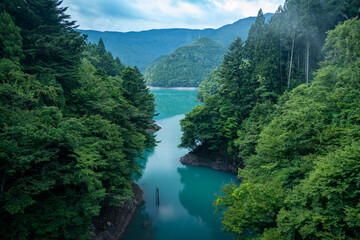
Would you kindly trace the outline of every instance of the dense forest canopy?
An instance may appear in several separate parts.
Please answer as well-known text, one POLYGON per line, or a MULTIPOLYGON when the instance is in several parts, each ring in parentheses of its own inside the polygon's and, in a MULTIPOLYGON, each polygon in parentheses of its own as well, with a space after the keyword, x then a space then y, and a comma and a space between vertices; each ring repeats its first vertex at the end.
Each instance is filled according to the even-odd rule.
POLYGON ((217 68, 220 64, 225 51, 225 47, 206 37, 201 37, 203 38, 196 39, 190 43, 183 46, 177 49, 169 55, 165 57, 157 64, 148 70, 144 75, 147 85, 161 87, 198 87, 201 82, 211 71, 213 69, 217 68))
POLYGON ((87 44, 84 37, 74 30, 76 26, 59 0, 13 0, 0 2, 0 177, 0 213, 0 239, 90 239, 93 231, 92 218, 98 215, 101 208, 105 206, 121 206, 132 198, 133 173, 140 171, 136 160, 146 148, 154 146, 154 137, 147 133, 147 129, 151 128, 150 120, 154 115, 155 106, 153 96, 146 87, 138 69, 124 66, 118 58, 114 59, 110 52, 106 51, 102 40, 97 44, 87 44))
MULTIPOLYGON (((176 71, 186 68, 210 73, 200 85, 198 97, 203 103, 194 108, 181 122, 183 133, 180 146, 191 149, 204 149, 239 167, 240 185, 233 183, 223 187, 223 195, 217 197, 214 203, 217 212, 223 212, 223 229, 236 235, 237 240, 249 235, 256 239, 360 239, 360 2, 356 0, 286 0, 268 22, 261 9, 245 40, 237 38, 231 43, 219 67, 210 71, 216 65, 207 54, 224 53, 223 49, 206 38, 201 38, 184 47, 186 54, 207 65, 176 65, 162 71, 153 67, 157 74, 175 73, 183 78, 166 86, 181 86, 185 78, 176 71), (194 45, 201 50, 194 51, 194 45)), ((148 130, 154 127, 151 120, 155 115, 154 96, 150 93, 138 68, 127 67, 107 50, 101 37, 97 43, 88 43, 85 36, 81 36, 60 0, 0 1, 0 239, 91 239, 94 231, 92 220, 106 206, 124 206, 133 196, 134 173, 141 173, 137 160, 146 149, 155 146, 155 140, 148 130)), ((196 87, 206 74, 200 79, 193 79, 192 85, 196 87)))
POLYGON ((223 189, 224 196, 218 196, 214 204, 218 211, 223 211, 223 222, 224 230, 236 234, 238 240, 249 234, 258 239, 360 239, 360 225, 359 211, 360 203, 360 161, 359 121, 360 37, 360 2, 349 0, 344 1, 322 0, 287 0, 266 24, 261 9, 245 41, 239 38, 232 43, 220 67, 211 73, 201 85, 198 97, 205 103, 198 106, 181 121, 183 133, 181 146, 193 149, 204 148, 221 154, 238 166, 245 166, 239 172, 241 184, 226 185, 223 189))

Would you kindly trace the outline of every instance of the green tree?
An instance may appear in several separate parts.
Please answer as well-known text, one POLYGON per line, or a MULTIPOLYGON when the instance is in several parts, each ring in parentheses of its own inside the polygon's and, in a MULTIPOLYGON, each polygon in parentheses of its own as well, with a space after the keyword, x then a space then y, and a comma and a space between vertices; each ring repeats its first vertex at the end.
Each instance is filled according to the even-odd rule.
POLYGON ((98 47, 97 52, 98 50, 98 55, 102 56, 102 55, 106 54, 106 51, 104 43, 102 39, 103 38, 100 38, 97 45, 98 47))
POLYGON ((0 9, 6 9, 12 17, 5 13, 0 14, 0 31, 6 35, 0 37, 1 50, 0 70, 0 206, 1 239, 91 239, 93 229, 92 220, 104 206, 122 206, 132 198, 132 190, 133 174, 140 172, 137 160, 146 148, 154 145, 154 137, 145 132, 150 125, 150 120, 154 115, 154 100, 140 77, 129 79, 138 81, 137 88, 129 89, 123 88, 123 79, 115 73, 122 67, 119 59, 114 60, 109 52, 105 53, 113 76, 101 68, 95 68, 90 62, 102 61, 97 46, 88 45, 86 51, 81 56, 83 40, 74 30, 74 22, 69 22, 64 8, 60 7, 61 2, 48 0, 24 1, 13 1, 0 2, 0 9), (20 54, 23 39, 24 59, 20 54), (23 29, 16 27, 12 19, 23 29), (136 96, 137 101, 133 101, 132 96, 136 96))
POLYGON ((195 148, 202 144, 212 150, 216 150, 223 154, 227 155, 232 152, 234 148, 233 143, 234 136, 239 123, 244 115, 248 114, 249 104, 251 104, 252 98, 250 95, 252 85, 246 80, 248 63, 244 60, 245 54, 242 40, 238 38, 230 45, 228 53, 225 56, 222 64, 219 70, 219 81, 221 87, 218 93, 206 99, 204 105, 196 108, 190 113, 186 115, 185 119, 181 121, 183 133, 181 147, 195 148), (211 126, 207 131, 203 126, 211 126), (201 121, 194 119, 204 119, 201 121), (247 96, 242 98, 242 96, 247 96))
POLYGON ((14 19, 15 24, 21 28, 21 35, 23 39, 23 51, 24 57, 21 61, 23 68, 26 73, 33 74, 45 73, 54 75, 63 88, 66 95, 70 94, 71 89, 76 88, 78 79, 77 71, 79 66, 84 39, 73 29, 76 27, 74 21, 69 21, 70 16, 65 13, 67 8, 60 7, 61 1, 57 0, 41 0, 27 1, 15 0, 13 1, 7 1, 0 6, 0 10, 8 12, 14 19))
POLYGON ((151 120, 155 115, 155 111, 154 96, 150 93, 148 88, 146 87, 144 79, 139 75, 139 71, 130 67, 125 67, 121 74, 122 78, 121 85, 120 85, 123 91, 123 95, 127 101, 128 100, 130 104, 136 108, 137 110, 129 114, 131 120, 135 125, 137 130, 138 130, 146 136, 148 147, 154 146, 155 142, 154 137, 147 133, 146 132, 147 129, 151 129, 153 128, 151 120))
POLYGON ((114 60, 113 56, 112 56, 111 52, 106 51, 105 46, 102 40, 103 39, 100 39, 98 45, 89 43, 85 47, 85 49, 83 53, 83 57, 90 61, 93 66, 98 69, 103 69, 106 73, 106 74, 110 76, 114 76, 121 75, 122 70, 126 67, 123 65, 118 57, 114 60))
POLYGON ((151 86, 170 87, 198 87, 201 82, 213 69, 218 67, 221 63, 221 61, 226 49, 218 43, 206 37, 202 37, 194 40, 188 44, 178 48, 167 56, 163 58, 154 66, 145 72, 145 77, 147 84, 151 86))
POLYGON ((329 31, 325 46, 326 60, 321 64, 321 68, 314 74, 314 80, 310 86, 303 84, 281 97, 269 124, 263 128, 257 141, 254 154, 245 160, 246 168, 239 172, 243 183, 239 186, 226 187, 225 196, 219 196, 215 203, 219 210, 224 210, 224 226, 226 230, 235 233, 240 237, 247 228, 251 228, 263 239, 305 239, 359 239, 358 211, 356 210, 359 205, 359 187, 354 183, 358 181, 358 166, 357 155, 359 151, 359 107, 360 99, 358 78, 359 74, 358 46, 359 42, 360 21, 355 18, 337 26, 335 30, 329 31), (235 196, 242 196, 238 203, 235 196), (272 193, 266 194, 269 188, 272 193), (247 194, 241 195, 245 190, 247 194))
POLYGON ((20 34, 20 28, 16 26, 12 20, 10 15, 6 12, 2 12, 1 14, 0 12, 0 57, 5 58, 7 58, 20 63, 20 59, 23 57, 22 52, 22 38, 20 34))
POLYGON ((210 74, 201 82, 199 86, 199 90, 197 94, 197 99, 198 97, 199 101, 203 102, 209 97, 215 94, 219 91, 221 87, 219 73, 219 68, 212 70, 210 74))
POLYGON ((316 165, 314 169, 305 180, 301 182, 287 198, 287 207, 281 210, 278 216, 279 232, 288 239, 360 239, 360 223, 359 215, 360 197, 360 189, 358 185, 360 174, 358 160, 360 156, 360 147, 358 142, 355 142, 341 150, 336 151, 316 160, 316 165))

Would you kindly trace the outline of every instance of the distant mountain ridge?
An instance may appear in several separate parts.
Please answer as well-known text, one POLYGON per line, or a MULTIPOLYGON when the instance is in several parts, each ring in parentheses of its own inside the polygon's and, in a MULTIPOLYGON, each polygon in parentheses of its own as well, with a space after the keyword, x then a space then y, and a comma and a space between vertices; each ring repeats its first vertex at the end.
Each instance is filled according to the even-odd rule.
MULTIPOLYGON (((92 30, 77 30, 82 33, 88 35, 88 40, 93 43, 97 43, 101 36, 107 49, 112 53, 114 57, 119 57, 122 62, 126 65, 134 66, 138 66, 143 73, 148 65, 153 66, 156 59, 164 55, 167 55, 179 47, 191 42, 193 40, 197 38, 206 36, 225 46, 227 46, 238 36, 245 40, 250 27, 255 21, 256 17, 250 17, 241 19, 236 22, 224 26, 217 29, 205 29, 201 30, 193 29, 158 29, 136 32, 103 32, 92 30)), ((273 13, 268 13, 264 15, 267 21, 273 14, 273 13)))
POLYGON ((219 66, 226 51, 226 48, 222 45, 207 37, 201 37, 203 38, 196 39, 185 45, 180 47, 167 56, 161 59, 159 63, 147 70, 144 77, 147 85, 161 87, 198 87, 200 83, 211 71, 213 69, 219 66))

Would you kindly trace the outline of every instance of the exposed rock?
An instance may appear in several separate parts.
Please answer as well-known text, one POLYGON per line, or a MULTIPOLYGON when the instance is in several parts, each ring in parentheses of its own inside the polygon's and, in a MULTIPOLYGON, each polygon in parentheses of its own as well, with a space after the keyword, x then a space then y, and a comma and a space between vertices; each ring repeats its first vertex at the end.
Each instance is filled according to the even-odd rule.
POLYGON ((194 150, 179 159, 182 164, 196 166, 203 166, 210 167, 213 169, 232 173, 237 175, 238 173, 238 168, 242 167, 242 165, 238 165, 236 164, 228 157, 223 156, 218 153, 214 151, 211 151, 202 146, 200 146, 194 150))
POLYGON ((162 128, 156 124, 154 120, 151 119, 150 121, 149 119, 151 126, 152 124, 152 128, 146 129, 146 133, 147 133, 151 134, 156 132, 160 130, 162 128))
POLYGON ((143 203, 143 197, 142 199, 143 192, 137 184, 133 183, 133 189, 134 195, 133 199, 129 202, 124 204, 124 206, 120 207, 103 207, 100 212, 100 215, 93 219, 93 224, 95 228, 95 236, 92 240, 118 240, 126 229, 137 208, 143 203))

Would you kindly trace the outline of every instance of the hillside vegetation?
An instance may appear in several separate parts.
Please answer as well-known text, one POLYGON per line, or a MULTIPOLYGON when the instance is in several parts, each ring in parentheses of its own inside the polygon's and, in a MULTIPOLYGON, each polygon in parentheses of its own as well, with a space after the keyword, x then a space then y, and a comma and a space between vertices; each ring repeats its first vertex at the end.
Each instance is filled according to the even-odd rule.
MULTIPOLYGON (((205 29, 201 30, 193 29, 158 29, 136 32, 103 32, 91 30, 78 30, 82 33, 88 35, 89 42, 96 43, 102 38, 107 47, 115 56, 123 60, 125 65, 137 66, 144 74, 148 64, 152 62, 161 56, 169 54, 179 47, 189 43, 197 38, 206 36, 225 46, 229 45, 238 35, 243 39, 247 39, 247 34, 250 27, 255 21, 255 17, 250 17, 248 18, 241 19, 234 23, 226 25, 218 29, 205 29)), ((273 15, 274 14, 270 13, 265 15, 268 20, 273 15)))
POLYGON ((1 1, 0 6, 0 182, 0 239, 92 239, 94 228, 92 221, 94 216, 98 216, 102 208, 110 206, 120 207, 132 201, 134 173, 139 172, 140 167, 137 163, 137 158, 141 156, 144 150, 155 145, 154 137, 145 131, 152 127, 150 120, 154 115, 155 108, 154 97, 150 94, 137 70, 123 65, 118 58, 114 59, 110 53, 106 51, 102 40, 97 44, 86 45, 85 40, 74 28, 74 22, 70 21, 65 8, 60 7, 61 0, 33 0, 31 1, 1 1))
POLYGON ((181 146, 193 149, 203 149, 223 155, 225 165, 230 161, 245 168, 239 170, 240 184, 226 185, 223 189, 224 195, 218 196, 214 204, 218 212, 222 212, 224 230, 235 234, 237 239, 242 239, 245 235, 264 240, 329 239, 360 239, 360 130, 360 59, 360 1, 304 0, 288 0, 266 24, 261 10, 245 41, 238 38, 231 44, 217 73, 213 72, 202 86, 207 89, 199 95, 205 104, 195 107, 181 122, 183 133, 181 146))
POLYGON ((156 65, 148 70, 144 75, 147 85, 162 87, 197 87, 200 83, 212 70, 220 65, 223 56, 225 52, 225 47, 206 37, 197 39, 190 43, 177 49, 169 55, 164 58, 156 65))

